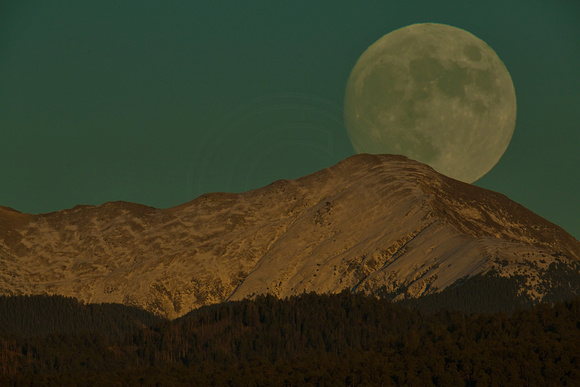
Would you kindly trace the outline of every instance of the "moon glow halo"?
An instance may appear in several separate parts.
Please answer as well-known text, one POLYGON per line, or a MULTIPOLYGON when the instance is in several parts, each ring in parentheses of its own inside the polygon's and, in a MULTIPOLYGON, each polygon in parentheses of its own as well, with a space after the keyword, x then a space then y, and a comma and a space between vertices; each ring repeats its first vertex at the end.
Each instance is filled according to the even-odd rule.
POLYGON ((516 98, 512 80, 504 64, 487 44, 465 30, 443 24, 426 23, 407 26, 389 33, 370 46, 362 55, 351 72, 346 88, 345 103, 345 125, 356 153, 385 153, 400 154, 429 165, 439 172, 456 179, 471 183, 479 179, 495 166, 507 148, 512 137, 516 119, 516 98))

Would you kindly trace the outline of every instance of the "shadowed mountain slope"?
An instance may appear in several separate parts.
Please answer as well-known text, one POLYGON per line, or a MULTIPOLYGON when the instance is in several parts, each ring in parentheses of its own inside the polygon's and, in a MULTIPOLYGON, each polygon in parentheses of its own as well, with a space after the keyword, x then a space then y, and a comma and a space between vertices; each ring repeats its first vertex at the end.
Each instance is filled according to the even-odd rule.
MULTIPOLYGON (((116 302, 139 306, 153 312, 174 318, 200 306, 267 293, 281 297, 313 291, 335 293, 345 289, 372 294, 391 294, 398 299, 423 296, 438 292, 461 280, 483 274, 522 279, 520 293, 531 299, 540 300, 552 291, 554 283, 549 273, 555 269, 578 273, 580 258, 580 243, 562 229, 500 194, 445 177, 427 166, 401 156, 360 154, 349 158, 331 167, 296 180, 275 182, 263 188, 239 194, 217 193, 203 195, 188 203, 168 209, 158 209, 126 202, 112 202, 97 206, 80 206, 48 214, 28 215, 0 206, 0 294, 58 294, 76 297, 87 302, 116 302)), ((571 293, 579 293, 579 283, 566 283, 571 293)))

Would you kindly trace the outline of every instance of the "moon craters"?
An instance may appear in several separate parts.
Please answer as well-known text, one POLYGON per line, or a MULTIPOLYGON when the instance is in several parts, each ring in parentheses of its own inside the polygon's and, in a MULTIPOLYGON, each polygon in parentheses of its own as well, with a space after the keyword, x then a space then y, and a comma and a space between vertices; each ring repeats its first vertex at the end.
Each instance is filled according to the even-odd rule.
POLYGON ((495 52, 484 42, 466 31, 446 25, 428 23, 408 26, 387 34, 372 45, 363 53, 352 71, 347 84, 345 99, 345 123, 355 151, 359 153, 388 153, 401 154, 429 165, 441 173, 466 182, 476 181, 495 165, 508 146, 515 126, 516 108, 515 94, 509 73, 495 52))
POLYGON ((469 44, 464 47, 463 52, 468 59, 472 61, 477 62, 481 60, 482 56, 481 50, 475 45, 471 44, 469 44))

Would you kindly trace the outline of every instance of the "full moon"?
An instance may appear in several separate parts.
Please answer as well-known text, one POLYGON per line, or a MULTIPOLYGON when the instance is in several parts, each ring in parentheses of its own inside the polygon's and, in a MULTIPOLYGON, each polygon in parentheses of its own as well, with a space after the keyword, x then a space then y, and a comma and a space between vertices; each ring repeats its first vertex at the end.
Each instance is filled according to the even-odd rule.
POLYGON ((411 25, 389 33, 370 46, 358 60, 348 79, 345 98, 345 125, 356 153, 383 153, 400 154, 429 165, 442 174, 469 183, 476 181, 492 169, 508 147, 514 131, 516 118, 516 96, 511 78, 504 64, 497 55, 485 42, 465 30, 442 24, 427 23, 411 25))

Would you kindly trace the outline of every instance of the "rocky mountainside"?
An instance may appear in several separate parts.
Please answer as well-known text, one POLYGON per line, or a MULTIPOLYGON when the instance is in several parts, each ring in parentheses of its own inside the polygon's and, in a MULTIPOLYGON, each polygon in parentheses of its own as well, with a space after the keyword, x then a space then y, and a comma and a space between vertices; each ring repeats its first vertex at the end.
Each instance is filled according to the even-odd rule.
MULTIPOLYGON (((438 292, 461 280, 483 274, 523 279, 520 292, 528 298, 540 300, 554 289, 552 270, 560 268, 577 273, 580 266, 580 243, 562 229, 500 194, 448 178, 425 165, 400 156, 360 154, 349 158, 329 168, 296 180, 280 180, 263 188, 239 194, 221 193, 206 194, 188 203, 168 209, 158 209, 126 202, 112 202, 97 206, 82 206, 47 214, 29 215, 0 206, 0 294, 57 294, 76 297, 87 302, 117 302, 137 306, 173 318, 200 306, 267 293, 283 297, 304 292, 339 292, 344 289, 373 294, 392 294, 398 299, 427 295, 438 292)), ((580 294, 579 283, 566 283, 572 293, 580 294)))

